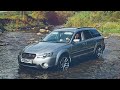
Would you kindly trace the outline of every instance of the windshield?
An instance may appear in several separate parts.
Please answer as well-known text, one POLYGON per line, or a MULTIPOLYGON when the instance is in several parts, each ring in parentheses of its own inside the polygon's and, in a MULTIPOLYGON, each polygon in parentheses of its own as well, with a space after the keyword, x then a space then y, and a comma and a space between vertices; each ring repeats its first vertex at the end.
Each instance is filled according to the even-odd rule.
POLYGON ((54 42, 57 43, 55 42, 60 43, 64 43, 68 42, 69 43, 72 37, 73 33, 74 32, 66 31, 54 31, 52 32, 43 39, 42 41, 49 42, 54 42))

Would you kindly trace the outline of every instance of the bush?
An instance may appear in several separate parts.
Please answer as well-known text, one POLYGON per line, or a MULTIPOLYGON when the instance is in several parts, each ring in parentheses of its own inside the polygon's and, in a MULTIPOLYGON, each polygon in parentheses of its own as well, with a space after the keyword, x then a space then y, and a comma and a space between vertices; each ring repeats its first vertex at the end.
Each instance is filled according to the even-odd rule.
POLYGON ((65 25, 67 27, 80 27, 89 26, 90 24, 90 18, 91 12, 89 11, 82 11, 78 13, 77 13, 73 16, 68 18, 68 20, 65 25))
POLYGON ((105 35, 115 33, 120 33, 120 26, 119 22, 106 22, 102 23, 101 27, 99 27, 100 32, 105 35))
POLYGON ((8 31, 16 31, 17 28, 15 24, 14 23, 12 24, 7 24, 4 28, 8 31))
POLYGON ((107 22, 103 24, 102 28, 105 29, 120 29, 120 23, 116 22, 107 22))

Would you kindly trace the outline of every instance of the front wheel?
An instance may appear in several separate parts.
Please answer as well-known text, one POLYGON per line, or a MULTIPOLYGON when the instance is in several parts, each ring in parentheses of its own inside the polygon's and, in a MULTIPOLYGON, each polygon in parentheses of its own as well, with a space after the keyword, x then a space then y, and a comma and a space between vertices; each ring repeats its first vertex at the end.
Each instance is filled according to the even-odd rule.
POLYGON ((101 47, 97 47, 95 51, 95 56, 98 58, 102 58, 103 53, 103 49, 101 47))
POLYGON ((61 56, 58 66, 59 69, 63 71, 69 70, 68 69, 70 66, 70 61, 68 56, 61 56))

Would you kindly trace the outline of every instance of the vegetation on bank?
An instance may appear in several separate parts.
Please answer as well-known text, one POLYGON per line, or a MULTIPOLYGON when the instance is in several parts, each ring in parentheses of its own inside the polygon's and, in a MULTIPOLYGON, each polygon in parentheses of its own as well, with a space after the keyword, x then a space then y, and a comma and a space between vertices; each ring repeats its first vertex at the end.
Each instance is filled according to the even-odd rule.
POLYGON ((79 12, 75 13, 76 14, 70 17, 68 17, 68 19, 65 25, 67 27, 86 27, 86 26, 90 27, 94 27, 98 29, 103 35, 107 35, 113 33, 120 33, 120 11, 83 11, 79 12))
POLYGON ((120 33, 120 11, 7 11, 9 12, 4 12, 0 13, 0 27, 6 29, 8 31, 25 30, 29 30, 33 29, 34 30, 38 30, 47 26, 51 26, 64 25, 66 27, 94 27, 98 29, 102 34, 119 33, 120 33))
POLYGON ((3 27, 7 30, 9 31, 24 30, 32 30, 30 29, 39 30, 41 28, 45 28, 47 26, 53 26, 65 24, 64 23, 68 20, 66 19, 74 14, 74 11, 10 11, 6 12, 0 13, 0 22, 3 27))

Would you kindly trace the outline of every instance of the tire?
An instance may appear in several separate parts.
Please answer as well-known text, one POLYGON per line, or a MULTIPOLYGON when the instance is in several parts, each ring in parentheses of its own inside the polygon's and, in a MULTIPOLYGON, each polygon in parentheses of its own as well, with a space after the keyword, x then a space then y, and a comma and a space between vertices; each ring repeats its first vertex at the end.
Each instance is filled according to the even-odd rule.
POLYGON ((58 66, 58 70, 63 71, 67 71, 70 66, 70 60, 68 56, 66 55, 62 55, 59 60, 58 66))
POLYGON ((99 59, 101 59, 103 54, 103 50, 100 46, 96 48, 95 53, 95 57, 99 59))

